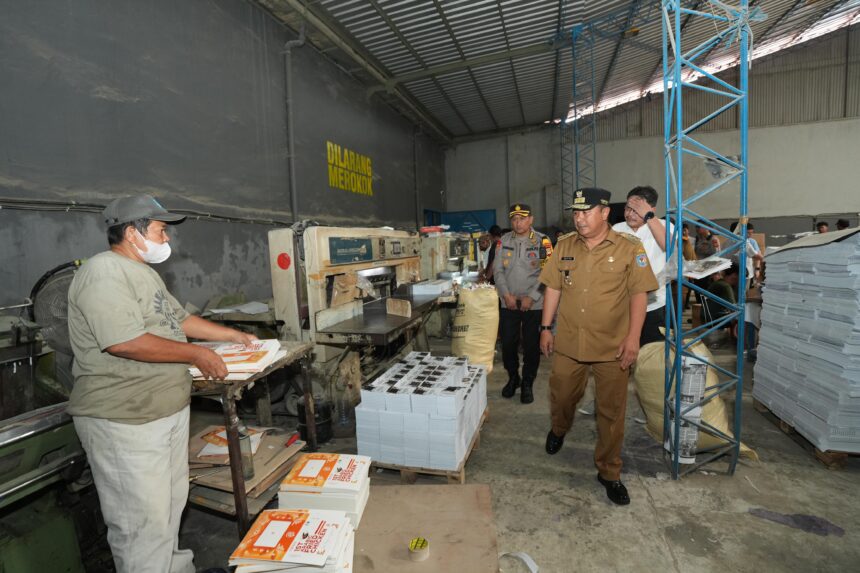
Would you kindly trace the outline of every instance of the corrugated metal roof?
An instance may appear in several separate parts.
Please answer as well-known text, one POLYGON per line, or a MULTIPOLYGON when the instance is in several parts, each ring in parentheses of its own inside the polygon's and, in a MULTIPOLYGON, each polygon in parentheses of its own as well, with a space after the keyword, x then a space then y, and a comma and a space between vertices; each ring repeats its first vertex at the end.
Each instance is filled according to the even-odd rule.
MULTIPOLYGON (((499 132, 566 118, 572 98, 572 60, 568 33, 573 25, 614 14, 649 17, 647 24, 632 24, 626 29, 606 25, 594 45, 594 75, 599 107, 606 107, 619 100, 639 97, 661 79, 659 0, 611 0, 596 2, 581 0, 255 0, 291 27, 298 28, 306 12, 329 26, 327 34, 308 33, 315 46, 417 122, 432 123, 436 133, 452 138, 499 132)), ((751 24, 755 45, 770 45, 774 51, 803 39, 805 34, 822 26, 841 26, 860 19, 860 0, 750 0, 750 4, 766 12, 768 20, 751 24)), ((684 28, 685 47, 691 47, 714 34, 714 23, 694 18, 684 28)), ((720 48, 707 55, 707 63, 731 62, 737 59, 736 46, 727 50, 720 48)), ((690 1, 701 10, 719 10, 706 0, 690 1)), ((626 125, 616 124, 610 131, 615 135, 629 129, 626 125)))

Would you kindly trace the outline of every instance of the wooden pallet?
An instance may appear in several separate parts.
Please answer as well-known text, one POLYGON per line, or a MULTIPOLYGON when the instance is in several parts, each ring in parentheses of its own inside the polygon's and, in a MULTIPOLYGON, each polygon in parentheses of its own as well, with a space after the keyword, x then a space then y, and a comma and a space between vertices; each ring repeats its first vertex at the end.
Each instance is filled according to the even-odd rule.
POLYGON ((797 443, 806 450, 812 453, 816 459, 829 469, 834 470, 840 470, 845 469, 848 457, 859 455, 854 453, 828 450, 829 451, 823 451, 819 449, 802 435, 790 424, 782 419, 771 410, 763 403, 754 398, 753 403, 755 410, 762 414, 766 418, 776 425, 781 431, 790 437, 797 443))
POLYGON ((424 475, 433 475, 446 477, 449 484, 465 484, 465 465, 474 449, 478 449, 480 445, 480 435, 483 425, 489 416, 489 411, 487 407, 484 412, 462 462, 456 470, 443 470, 428 468, 413 467, 376 461, 372 463, 372 469, 386 469, 400 472, 400 480, 402 484, 414 484, 419 474, 424 475))

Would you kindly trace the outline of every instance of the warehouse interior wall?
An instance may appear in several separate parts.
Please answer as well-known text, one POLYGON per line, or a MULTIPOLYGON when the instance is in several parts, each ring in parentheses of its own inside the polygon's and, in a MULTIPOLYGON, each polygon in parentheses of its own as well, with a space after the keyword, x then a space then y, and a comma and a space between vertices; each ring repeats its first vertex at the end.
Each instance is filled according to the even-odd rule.
MULTIPOLYGON (((857 25, 755 61, 751 69, 750 107, 749 210, 758 230, 775 236, 813 230, 816 219, 828 220, 832 228, 837 217, 844 217, 856 225, 860 208, 860 195, 853 184, 860 176, 856 150, 860 141, 860 30, 857 25)), ((461 143, 446 152, 448 210, 497 208, 499 220, 506 220, 509 201, 526 201, 536 208, 536 226, 566 224, 558 189, 561 179, 559 128, 554 125, 540 129, 461 143)), ((597 115, 597 183, 613 192, 613 201, 623 201, 627 191, 636 185, 652 185, 663 195, 665 188, 662 125, 662 94, 657 94, 597 115)), ((731 156, 740 149, 735 113, 726 114, 698 134, 702 143, 731 156)), ((717 220, 737 217, 738 193, 735 186, 703 200, 698 207, 702 213, 717 220)), ((685 160, 685 189, 698 190, 715 181, 699 161, 685 160)), ((698 91, 685 102, 688 123, 720 105, 710 95, 698 91)), ((776 236, 773 244, 781 244, 792 238, 776 236)), ((738 73, 731 69, 722 75, 738 73)))
MULTIPOLYGON (((107 247, 104 230, 98 215, 62 209, 70 203, 103 205, 121 194, 151 193, 167 207, 254 221, 291 222, 287 142, 284 43, 296 36, 258 7, 239 0, 151 1, 120 0, 108 3, 86 1, 69 4, 0 2, 0 72, 5 82, 0 94, 0 201, 53 202, 54 211, 0 208, 0 305, 20 302, 43 272, 70 259, 89 257, 107 247)), ((292 49, 296 180, 299 201, 298 218, 351 226, 389 225, 414 229, 424 208, 440 210, 444 207, 444 151, 389 107, 367 96, 367 89, 308 45, 292 49), (332 185, 330 165, 351 172, 332 185), (367 158, 359 171, 354 158, 367 158)), ((271 297, 266 234, 273 224, 208 221, 194 217, 175 229, 175 254, 161 267, 169 287, 180 300, 202 306, 211 295, 241 290, 250 298, 271 297)))
MULTIPOLYGON (((860 179, 860 164, 857 159, 860 142, 860 119, 749 129, 749 214, 756 220, 757 230, 774 234, 813 230, 815 219, 829 220, 832 229, 837 217, 844 217, 856 224, 860 206, 860 194, 856 189, 856 181, 860 179)), ((509 201, 528 202, 535 211, 536 226, 560 225, 569 214, 562 212, 558 184, 560 180, 560 154, 558 129, 546 129, 527 133, 461 144, 447 152, 448 210, 497 209, 497 220, 506 221, 509 201), (506 162, 505 141, 509 157, 506 162)), ((652 185, 661 195, 659 211, 663 212, 662 204, 665 185, 662 136, 601 142, 596 145, 598 185, 613 192, 613 202, 623 202, 628 190, 638 185, 652 185)), ((736 185, 729 184, 724 190, 703 199, 695 209, 715 220, 737 217, 739 196, 736 185)), ((705 168, 703 162, 686 159, 685 164, 684 188, 691 194, 715 181, 705 168)), ((737 130, 701 134, 703 144, 723 153, 739 148, 737 130)))

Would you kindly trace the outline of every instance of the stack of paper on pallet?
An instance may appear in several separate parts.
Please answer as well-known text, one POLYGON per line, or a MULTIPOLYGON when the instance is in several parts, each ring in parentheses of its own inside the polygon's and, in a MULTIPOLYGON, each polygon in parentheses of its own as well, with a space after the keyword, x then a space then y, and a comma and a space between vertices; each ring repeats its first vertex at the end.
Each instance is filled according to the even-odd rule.
POLYGON ((368 456, 330 453, 305 453, 300 456, 291 470, 281 483, 278 496, 280 509, 336 510, 345 512, 354 528, 358 527, 369 496, 369 472, 371 460, 368 456))
POLYGON ((235 573, 256 573, 279 572, 302 573, 348 573, 352 571, 354 544, 354 531, 345 513, 337 511, 315 510, 301 510, 266 510, 262 512, 237 548, 229 558, 229 566, 238 566, 235 573))
MULTIPOLYGON (((237 380, 246 379, 252 374, 261 372, 276 360, 279 355, 284 355, 279 341, 274 339, 259 340, 247 345, 228 342, 200 342, 195 344, 211 349, 223 359, 228 371, 228 380, 237 380)), ((188 367, 193 378, 202 378, 202 374, 197 367, 188 367)))
POLYGON ((486 371, 481 367, 470 366, 465 358, 435 357, 428 353, 412 352, 382 375, 362 388, 362 402, 356 409, 357 444, 359 453, 380 462, 413 467, 444 470, 458 469, 478 428, 487 404, 486 391, 486 371))
POLYGON ((841 233, 837 242, 799 248, 800 243, 824 242, 826 238, 808 237, 767 256, 767 278, 763 296, 760 339, 753 395, 780 418, 791 425, 819 449, 860 453, 860 233, 841 233))

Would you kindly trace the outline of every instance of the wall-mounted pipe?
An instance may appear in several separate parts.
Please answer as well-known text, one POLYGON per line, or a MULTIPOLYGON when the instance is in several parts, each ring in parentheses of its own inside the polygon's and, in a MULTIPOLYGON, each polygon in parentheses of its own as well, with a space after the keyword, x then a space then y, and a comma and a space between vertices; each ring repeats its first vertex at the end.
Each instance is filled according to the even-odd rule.
POLYGON ((285 62, 285 97, 287 137, 287 155, 289 174, 289 186, 291 213, 294 222, 300 221, 298 206, 298 194, 295 161, 295 145, 293 111, 293 86, 292 63, 292 48, 304 46, 306 40, 304 23, 302 23, 298 39, 287 41, 284 46, 285 62))

